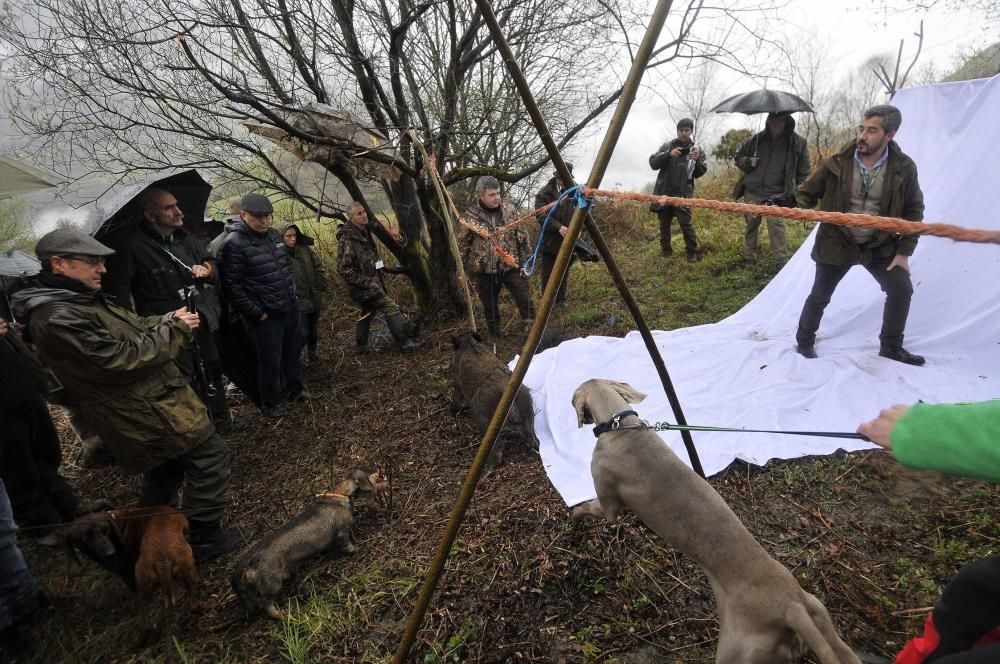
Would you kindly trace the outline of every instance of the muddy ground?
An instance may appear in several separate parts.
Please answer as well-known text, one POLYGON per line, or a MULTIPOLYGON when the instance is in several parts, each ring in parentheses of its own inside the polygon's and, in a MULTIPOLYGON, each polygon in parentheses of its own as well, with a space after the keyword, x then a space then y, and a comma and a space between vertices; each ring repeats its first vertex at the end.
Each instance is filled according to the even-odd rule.
MULTIPOLYGON (((428 347, 411 356, 401 355, 380 335, 378 352, 360 357, 352 350, 352 308, 337 300, 324 316, 320 365, 307 368, 308 383, 319 397, 280 422, 267 421, 237 398, 232 411, 245 428, 225 436, 233 452, 230 521, 260 534, 280 524, 358 465, 376 463, 393 486, 385 498, 360 501, 356 511, 357 555, 315 559, 289 583, 281 603, 290 610, 285 621, 247 620, 227 580, 240 552, 202 566, 200 590, 211 607, 197 615, 181 609, 173 634, 144 650, 133 646, 138 626, 133 600, 122 582, 88 562, 77 565, 61 550, 45 549, 28 540, 23 547, 30 566, 55 605, 55 613, 31 630, 36 662, 229 661, 384 662, 393 652, 480 438, 467 422, 448 413, 450 340, 459 323, 440 325, 426 332, 428 347)), ((536 453, 514 447, 502 467, 482 479, 413 652, 412 662, 711 662, 717 633, 712 597, 705 575, 630 515, 615 524, 569 522, 565 507, 545 476, 536 453)), ((944 582, 964 563, 995 551, 1000 532, 995 507, 1000 488, 902 469, 883 452, 774 463, 762 469, 738 463, 710 480, 769 552, 790 569, 803 586, 823 600, 847 642, 860 649, 889 656, 917 631, 944 582)), ((68 475, 85 498, 104 497, 119 507, 134 502, 138 482, 113 469, 87 470, 78 467, 76 446, 65 430, 68 475)), ((500 355, 512 358, 521 339, 512 321, 500 355)), ((570 327, 569 334, 582 335, 593 330, 570 327)))

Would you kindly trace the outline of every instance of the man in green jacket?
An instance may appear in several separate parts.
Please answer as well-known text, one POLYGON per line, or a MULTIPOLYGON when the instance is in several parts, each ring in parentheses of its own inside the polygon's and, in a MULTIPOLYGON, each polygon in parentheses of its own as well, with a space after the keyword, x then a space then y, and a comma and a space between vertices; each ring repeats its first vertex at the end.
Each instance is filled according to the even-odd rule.
POLYGON ((300 320, 299 328, 303 347, 307 349, 310 364, 318 362, 317 348, 318 344, 318 321, 321 308, 322 295, 327 289, 327 279, 324 265, 310 246, 315 241, 302 233, 295 223, 287 223, 278 228, 291 261, 292 270, 296 288, 296 294, 300 320))
POLYGON ((14 313, 24 322, 42 361, 51 369, 125 472, 144 474, 140 500, 143 505, 176 504, 179 488, 185 484, 184 510, 189 518, 191 543, 197 557, 204 560, 233 550, 244 543, 241 532, 221 528, 230 473, 230 453, 225 443, 216 432, 205 408, 174 361, 178 354, 189 342, 200 321, 198 315, 182 308, 160 316, 140 317, 107 301, 100 289, 105 260, 114 251, 79 230, 59 229, 42 236, 35 248, 42 267, 37 286, 18 291, 13 300, 14 313))
MULTIPOLYGON (((811 168, 806 140, 795 132, 795 121, 788 112, 768 113, 764 131, 750 137, 741 147, 734 158, 735 164, 744 174, 737 186, 737 193, 743 196, 746 203, 755 204, 794 204, 795 190, 808 178, 811 168)), ((744 262, 753 263, 758 256, 759 230, 762 219, 766 222, 773 259, 781 265, 788 261, 785 221, 780 217, 753 215, 746 215, 746 228, 744 238, 744 262)))
MULTIPOLYGON (((892 139, 901 124, 901 112, 891 105, 879 105, 866 110, 858 127, 856 141, 823 162, 814 174, 797 191, 797 201, 800 207, 813 208, 818 202, 822 211, 857 213, 900 218, 911 221, 923 221, 924 204, 915 164, 892 139)), ((903 349, 903 337, 913 291, 908 260, 915 250, 917 237, 868 228, 822 223, 817 232, 812 257, 816 264, 815 280, 801 312, 796 337, 798 353, 809 359, 816 358, 815 339, 824 311, 840 281, 854 265, 862 264, 886 294, 880 340, 880 356, 914 366, 922 366, 926 360, 903 349)))
MULTIPOLYGON (((875 443, 890 449, 898 462, 909 467, 992 481, 1000 483, 1000 399, 976 403, 896 405, 881 412, 878 418, 859 426, 858 431, 875 443)), ((927 664, 934 662, 953 664, 994 664, 1000 660, 1000 553, 994 553, 962 568, 946 586, 925 623, 923 636, 911 639, 894 659, 896 664, 927 664)))

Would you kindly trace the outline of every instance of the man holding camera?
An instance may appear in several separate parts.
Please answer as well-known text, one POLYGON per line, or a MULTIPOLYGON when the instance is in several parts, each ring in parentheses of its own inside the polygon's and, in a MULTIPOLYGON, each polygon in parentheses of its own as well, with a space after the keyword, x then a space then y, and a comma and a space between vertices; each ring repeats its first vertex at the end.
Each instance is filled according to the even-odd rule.
MULTIPOLYGON (((735 157, 735 164, 744 174, 734 192, 734 198, 744 197, 747 204, 769 204, 791 207, 795 207, 795 189, 809 177, 811 169, 806 140, 794 131, 795 121, 788 112, 768 113, 763 131, 749 138, 741 147, 735 157)), ((782 218, 765 216, 772 255, 779 266, 788 261, 785 225, 782 218)), ((761 215, 746 215, 746 221, 744 262, 752 263, 757 259, 759 230, 762 219, 761 215)))
MULTIPOLYGON (((677 123, 677 138, 663 145, 648 159, 651 169, 659 171, 653 191, 654 195, 664 195, 676 197, 690 198, 693 192, 694 179, 701 177, 707 170, 705 156, 694 144, 692 138, 694 126, 693 119, 684 118, 677 123)), ((650 204, 650 210, 657 213, 660 223, 660 242, 662 256, 671 256, 673 252, 671 244, 671 229, 672 219, 676 216, 683 235, 688 262, 695 262, 699 260, 699 247, 689 207, 656 204, 650 204)))

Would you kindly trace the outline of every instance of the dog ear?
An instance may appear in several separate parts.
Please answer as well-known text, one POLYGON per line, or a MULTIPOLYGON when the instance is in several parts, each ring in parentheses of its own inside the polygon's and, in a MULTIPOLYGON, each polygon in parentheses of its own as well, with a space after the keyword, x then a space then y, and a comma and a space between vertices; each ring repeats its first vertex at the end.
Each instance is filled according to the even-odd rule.
POLYGON ((472 337, 476 341, 480 343, 484 343, 484 341, 481 335, 477 332, 472 332, 470 333, 472 337))
POLYGON ((647 395, 637 390, 625 383, 614 381, 609 381, 613 389, 629 404, 639 403, 645 399, 647 395))
POLYGON ((579 388, 573 394, 572 403, 577 414, 578 422, 578 428, 582 427, 586 424, 590 424, 595 423, 586 404, 586 400, 579 388))

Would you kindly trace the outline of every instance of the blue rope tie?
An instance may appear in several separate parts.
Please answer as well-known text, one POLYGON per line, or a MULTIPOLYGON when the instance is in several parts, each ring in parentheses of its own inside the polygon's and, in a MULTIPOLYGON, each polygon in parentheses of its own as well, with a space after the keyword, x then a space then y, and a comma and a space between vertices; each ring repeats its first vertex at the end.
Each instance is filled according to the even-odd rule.
POLYGON ((546 215, 543 221, 537 244, 534 251, 530 257, 525 261, 521 271, 525 277, 529 277, 533 274, 548 222, 559 207, 562 201, 567 198, 572 198, 576 204, 576 208, 586 208, 592 205, 592 200, 583 195, 583 187, 579 184, 572 187, 568 188, 561 193, 546 215))

